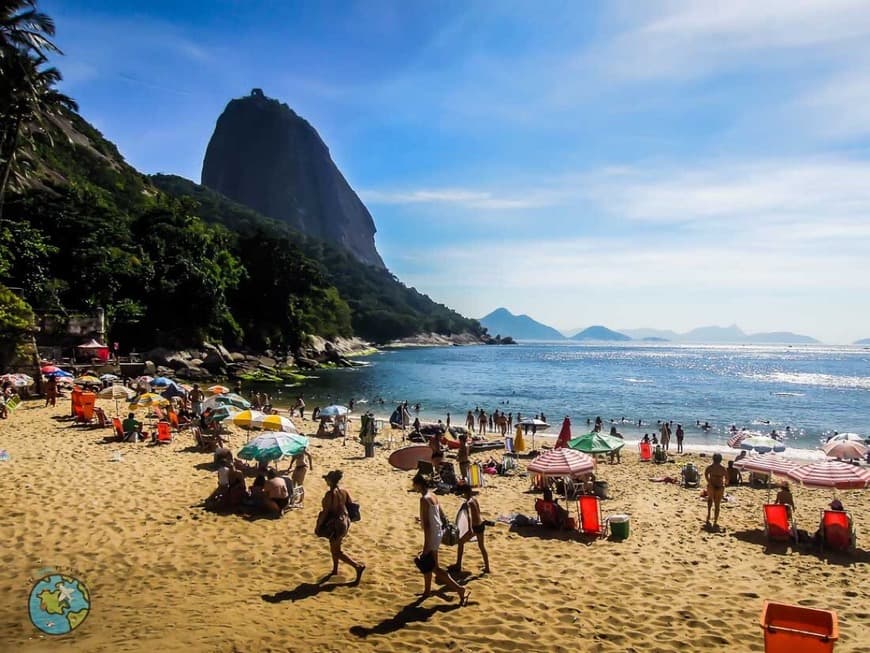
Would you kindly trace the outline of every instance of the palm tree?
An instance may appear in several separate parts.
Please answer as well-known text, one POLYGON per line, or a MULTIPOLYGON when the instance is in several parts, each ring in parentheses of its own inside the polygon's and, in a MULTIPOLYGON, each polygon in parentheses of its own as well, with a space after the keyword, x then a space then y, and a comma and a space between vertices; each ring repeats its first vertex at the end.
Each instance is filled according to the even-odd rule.
POLYGON ((49 38, 54 35, 54 23, 50 17, 37 11, 35 0, 0 0, 0 216, 2 216, 3 201, 11 180, 18 182, 33 168, 27 154, 34 149, 36 136, 42 134, 51 142, 50 122, 64 110, 77 110, 74 102, 54 88, 61 79, 60 73, 53 67, 46 67, 46 52, 61 53, 49 38))
POLYGON ((43 136, 53 145, 51 133, 56 120, 65 110, 76 111, 78 105, 70 98, 53 88, 62 79, 59 71, 54 67, 44 68, 45 60, 20 55, 3 71, 7 73, 0 82, 0 94, 6 101, 0 112, 0 216, 2 216, 3 200, 13 174, 17 175, 15 181, 20 182, 29 170, 30 162, 26 155, 35 149, 37 136, 43 136))
POLYGON ((14 51, 43 56, 50 52, 61 54, 60 50, 49 38, 55 35, 55 27, 52 18, 36 10, 36 0, 0 0, 0 57, 5 58, 14 51))

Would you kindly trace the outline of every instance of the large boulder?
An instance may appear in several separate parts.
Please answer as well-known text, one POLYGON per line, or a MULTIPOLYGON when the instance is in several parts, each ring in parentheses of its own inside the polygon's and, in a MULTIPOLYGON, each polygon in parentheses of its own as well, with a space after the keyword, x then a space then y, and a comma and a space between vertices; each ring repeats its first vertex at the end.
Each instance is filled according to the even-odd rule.
POLYGON ((212 374, 219 375, 225 375, 227 371, 227 361, 216 351, 210 351, 204 360, 202 361, 201 368, 203 368, 212 374))

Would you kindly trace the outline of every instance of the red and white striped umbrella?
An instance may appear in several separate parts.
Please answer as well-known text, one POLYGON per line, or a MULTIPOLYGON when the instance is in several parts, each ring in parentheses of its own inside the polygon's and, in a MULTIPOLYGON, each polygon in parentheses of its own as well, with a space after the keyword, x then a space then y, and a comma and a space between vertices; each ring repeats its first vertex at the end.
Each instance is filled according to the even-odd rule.
POLYGON ((868 451, 868 447, 860 442, 849 440, 831 441, 821 447, 828 457, 850 460, 856 460, 863 459, 866 455, 868 451))
POLYGON ((810 464, 796 467, 788 472, 789 477, 807 487, 816 488, 862 489, 870 485, 870 471, 847 463, 833 460, 826 460, 810 464))
POLYGON ((595 460, 587 454, 567 448, 561 448, 548 451, 540 455, 528 465, 528 470, 543 476, 579 476, 593 471, 595 467, 595 460))
POLYGON ((735 461, 735 467, 742 470, 752 472, 768 474, 786 475, 798 465, 791 460, 774 453, 766 453, 764 454, 752 455, 739 460, 735 461))
POLYGON ((732 435, 727 442, 727 445, 732 448, 739 448, 740 443, 744 440, 752 435, 752 433, 746 431, 742 431, 732 435))

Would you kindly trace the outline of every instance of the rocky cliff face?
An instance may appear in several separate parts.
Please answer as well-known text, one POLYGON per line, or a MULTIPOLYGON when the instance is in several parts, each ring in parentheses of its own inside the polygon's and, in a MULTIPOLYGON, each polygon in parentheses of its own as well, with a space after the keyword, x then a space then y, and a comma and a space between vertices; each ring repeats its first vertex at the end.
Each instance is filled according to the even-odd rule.
POLYGON ((206 151, 202 173, 202 184, 269 217, 286 222, 305 234, 341 245, 362 262, 380 268, 386 268, 374 244, 375 226, 371 215, 331 159, 328 149, 314 128, 286 105, 263 95, 259 89, 254 89, 249 97, 231 100, 219 119, 206 151))

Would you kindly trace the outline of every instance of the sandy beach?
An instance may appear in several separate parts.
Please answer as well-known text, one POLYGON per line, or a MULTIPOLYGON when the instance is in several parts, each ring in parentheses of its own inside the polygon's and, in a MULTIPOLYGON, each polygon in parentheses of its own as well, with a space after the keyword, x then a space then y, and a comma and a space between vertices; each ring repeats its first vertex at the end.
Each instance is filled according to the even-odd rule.
MULTIPOLYGON (((837 611, 840 622, 839 653, 866 651, 870 642, 870 549, 867 539, 870 492, 843 492, 839 495, 859 525, 858 549, 852 557, 766 546, 760 517, 767 490, 732 488, 721 518, 722 533, 703 529, 706 505, 696 491, 649 481, 652 476, 678 476, 680 465, 691 460, 703 468, 708 462, 695 453, 677 457, 677 465, 639 464, 635 451, 626 451, 620 465, 599 464, 598 477, 608 482, 612 498, 603 504, 605 514, 628 513, 632 532, 626 541, 595 540, 499 523, 486 532, 493 574, 483 575, 476 545, 466 547, 463 581, 472 591, 469 606, 460 608, 455 595, 434 596, 415 606, 423 581, 412 562, 423 540, 416 518, 418 496, 409 492, 411 474, 391 469, 382 450, 367 460, 359 443, 312 438, 313 472, 308 473, 306 505, 276 520, 214 515, 197 506, 216 487, 211 454, 197 452, 190 432, 182 431, 170 445, 102 443, 109 430, 72 426, 66 400, 53 409, 27 401, 7 420, 0 420, 0 448, 10 455, 0 466, 2 565, 0 569, 0 651, 154 651, 709 651, 713 647, 736 651, 763 651, 763 633, 757 622, 764 598, 837 611), (360 586, 351 588, 351 568, 324 586, 316 583, 331 568, 327 543, 312 534, 327 470, 344 469, 344 484, 362 506, 362 521, 353 525, 344 549, 368 567, 360 586), (92 612, 78 629, 54 642, 31 625, 26 608, 31 582, 49 568, 76 576, 90 588, 92 612)), ((486 519, 513 513, 535 514, 527 477, 490 477, 478 497, 486 519)), ((794 488, 798 527, 813 532, 831 491, 794 488)), ((461 500, 444 495, 445 512, 454 515, 461 500)), ((456 548, 442 547, 442 559, 453 563, 456 548)), ((240 430, 230 444, 235 451, 247 440, 240 430)), ((314 424, 297 420, 301 433, 314 434, 314 424)))

